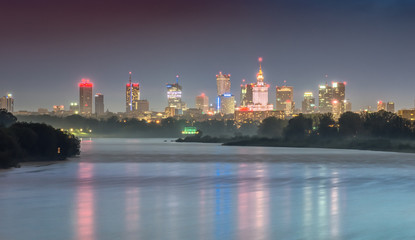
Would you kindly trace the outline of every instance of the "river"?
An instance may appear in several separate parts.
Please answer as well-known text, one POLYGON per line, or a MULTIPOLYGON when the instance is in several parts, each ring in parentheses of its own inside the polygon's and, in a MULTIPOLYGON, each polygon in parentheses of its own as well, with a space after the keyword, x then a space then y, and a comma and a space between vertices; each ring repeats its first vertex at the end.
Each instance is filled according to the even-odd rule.
POLYGON ((218 144, 178 143, 163 139, 83 139, 81 146, 82 156, 57 163, 27 163, 21 168, 0 171, 0 239, 5 240, 39 239, 43 240, 70 239, 76 240, 155 239, 342 239, 415 239, 415 154, 349 150, 222 146, 218 144))

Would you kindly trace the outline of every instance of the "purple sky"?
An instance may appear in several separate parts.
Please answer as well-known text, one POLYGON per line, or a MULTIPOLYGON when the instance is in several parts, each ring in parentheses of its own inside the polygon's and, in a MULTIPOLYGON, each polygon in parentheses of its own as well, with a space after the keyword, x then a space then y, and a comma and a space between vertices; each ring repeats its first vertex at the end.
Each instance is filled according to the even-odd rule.
POLYGON ((258 69, 257 58, 262 56, 265 81, 270 84, 270 102, 275 104, 275 86, 286 80, 288 85, 294 86, 295 105, 300 108, 303 92, 311 90, 317 96, 318 84, 323 83, 323 77, 327 72, 330 80, 347 81, 346 97, 352 101, 354 111, 366 105, 375 105, 377 100, 396 101, 396 109, 413 107, 415 94, 415 1, 367 0, 334 1, 330 0, 286 0, 220 1, 216 0, 180 1, 163 0, 133 1, 33 1, 7 0, 0 2, 0 96, 12 91, 15 98, 15 110, 26 110, 35 111, 40 107, 49 107, 63 104, 67 107, 71 101, 79 101, 77 85, 81 78, 88 78, 95 83, 94 91, 105 94, 105 108, 111 111, 124 111, 125 85, 128 81, 128 72, 133 71, 133 79, 140 83, 142 99, 149 99, 151 110, 162 110, 166 105, 165 83, 175 81, 175 75, 179 74, 185 100, 190 107, 194 106, 195 96, 203 92, 213 101, 216 89, 215 75, 220 71, 231 74, 232 92, 239 101, 239 86, 242 78, 246 78, 248 82, 253 82, 258 69))

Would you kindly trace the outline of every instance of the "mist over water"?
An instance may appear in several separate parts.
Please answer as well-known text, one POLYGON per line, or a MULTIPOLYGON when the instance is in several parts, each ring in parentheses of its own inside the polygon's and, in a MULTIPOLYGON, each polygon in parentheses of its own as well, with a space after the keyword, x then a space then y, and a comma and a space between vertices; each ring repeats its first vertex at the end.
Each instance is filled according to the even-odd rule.
POLYGON ((415 209, 415 154, 349 150, 243 147, 221 146, 217 144, 177 143, 162 139, 84 139, 82 143, 82 153, 80 157, 53 164, 31 164, 18 169, 0 171, 0 239, 178 239, 413 239, 415 235, 415 217, 412 213, 415 209))

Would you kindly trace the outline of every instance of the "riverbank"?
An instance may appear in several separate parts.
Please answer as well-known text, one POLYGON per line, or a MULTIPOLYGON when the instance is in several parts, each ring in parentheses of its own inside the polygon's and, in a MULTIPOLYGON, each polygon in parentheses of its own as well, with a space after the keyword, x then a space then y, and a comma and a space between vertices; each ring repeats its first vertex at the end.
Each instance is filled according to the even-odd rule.
POLYGON ((276 147, 314 148, 345 149, 364 150, 398 152, 415 153, 415 141, 407 140, 401 140, 381 138, 364 138, 324 139, 314 137, 298 140, 289 140, 278 138, 270 139, 272 138, 248 137, 235 137, 231 138, 221 137, 223 138, 206 136, 202 137, 192 136, 193 137, 180 138, 175 141, 180 142, 189 142, 212 143, 221 143, 226 146, 253 146, 276 147))

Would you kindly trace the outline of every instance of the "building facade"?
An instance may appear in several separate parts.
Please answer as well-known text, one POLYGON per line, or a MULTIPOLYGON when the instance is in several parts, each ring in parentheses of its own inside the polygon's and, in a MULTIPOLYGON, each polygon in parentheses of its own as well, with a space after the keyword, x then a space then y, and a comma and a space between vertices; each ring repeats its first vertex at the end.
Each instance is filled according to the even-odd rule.
POLYGON ((278 87, 277 85, 276 90, 276 110, 283 111, 284 111, 287 116, 292 114, 294 110, 295 105, 293 99, 293 87, 291 86, 282 86, 278 87))
POLYGON ((327 84, 321 85, 319 85, 319 112, 321 113, 325 113, 332 112, 332 106, 333 92, 333 88, 326 83, 327 84))
POLYGON ((387 102, 386 107, 386 111, 394 113, 395 111, 395 106, 394 102, 387 102))
POLYGON ((79 88, 80 92, 79 97, 79 104, 80 114, 88 115, 92 114, 92 99, 93 83, 88 80, 90 79, 82 79, 81 83, 79 83, 79 88))
POLYGON ((126 111, 127 113, 132 112, 137 112, 138 108, 138 102, 140 99, 140 88, 139 83, 133 83, 132 80, 132 75, 130 71, 129 79, 129 83, 126 84, 126 95, 125 93, 126 99, 126 111))
POLYGON ((173 108, 175 108, 175 114, 177 115, 181 115, 183 110, 183 106, 184 104, 182 101, 182 86, 179 85, 178 80, 179 76, 177 74, 176 79, 176 83, 170 84, 166 84, 167 91, 168 107, 173 108))
POLYGON ((95 114, 98 115, 103 115, 105 111, 104 108, 104 95, 100 93, 96 93, 98 94, 95 94, 95 114))
POLYGON ((231 88, 230 76, 232 75, 228 74, 224 74, 221 72, 220 71, 218 75, 216 75, 217 91, 217 96, 220 96, 226 93, 230 93, 230 86, 231 88))
POLYGON ((314 113, 315 111, 316 106, 315 105, 315 99, 312 92, 305 92, 304 95, 304 100, 302 102, 302 113, 307 114, 314 113))
POLYGON ((225 93, 218 97, 220 108, 220 113, 225 115, 230 114, 234 114, 235 110, 235 99, 233 95, 229 93, 225 93))
POLYGON ((268 111, 273 110, 273 104, 269 104, 268 99, 268 93, 269 85, 264 83, 264 78, 262 70, 261 61, 262 63, 262 58, 259 58, 259 71, 257 74, 257 81, 256 83, 251 85, 252 87, 252 103, 247 105, 248 109, 252 109, 254 111, 268 111))
POLYGON ((14 100, 12 94, 9 93, 1 98, 0 99, 0 109, 4 109, 8 111, 9 112, 14 112, 14 100))
POLYGON ((196 96, 196 107, 197 109, 201 109, 203 114, 206 114, 209 110, 209 100, 208 95, 207 97, 204 93, 200 94, 202 95, 196 96))
POLYGON ((386 103, 380 100, 377 102, 377 111, 386 110, 386 103))

